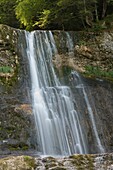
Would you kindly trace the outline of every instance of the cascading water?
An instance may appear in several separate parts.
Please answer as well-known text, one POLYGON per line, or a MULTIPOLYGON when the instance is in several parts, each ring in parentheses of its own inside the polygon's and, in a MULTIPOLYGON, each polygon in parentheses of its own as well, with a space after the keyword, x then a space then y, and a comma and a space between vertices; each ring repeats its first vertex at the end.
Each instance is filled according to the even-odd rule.
POLYGON ((66 41, 67 39, 66 44, 68 49, 68 53, 69 57, 74 57, 74 46, 73 41, 69 33, 67 31, 66 33, 66 41))
POLYGON ((90 102, 88 98, 87 94, 85 90, 85 88, 79 75, 76 71, 73 71, 72 74, 74 79, 77 79, 75 80, 77 85, 76 84, 76 89, 77 87, 84 97, 84 100, 86 104, 89 116, 92 126, 92 130, 95 137, 98 148, 98 150, 100 153, 104 153, 105 151, 104 147, 102 146, 101 141, 98 134, 97 127, 96 126, 94 117, 92 108, 91 107, 90 102))
MULTIPOLYGON (((98 148, 98 150, 100 153, 104 153, 105 151, 104 147, 102 146, 101 141, 98 134, 97 128, 96 126, 94 117, 92 108, 91 107, 87 94, 85 90, 85 88, 83 84, 80 76, 78 72, 77 71, 73 71, 72 73, 72 77, 77 80, 75 80, 76 82, 76 88, 80 89, 78 90, 79 92, 81 88, 82 95, 84 98, 84 102, 86 105, 88 112, 92 127, 92 130, 94 134, 98 148)), ((72 56, 74 56, 74 46, 72 38, 68 32, 66 32, 67 40, 67 46, 70 58, 72 56)))
POLYGON ((79 153, 83 154, 88 153, 86 141, 82 131, 82 128, 79 121, 79 113, 75 107, 75 105, 71 90, 68 86, 62 86, 57 77, 54 70, 52 62, 52 57, 57 54, 57 50, 53 36, 50 31, 36 31, 30 33, 26 31, 27 53, 29 61, 31 75, 32 87, 32 94, 33 108, 35 119, 37 131, 37 139, 41 154, 48 155, 70 155, 74 153, 79 153))

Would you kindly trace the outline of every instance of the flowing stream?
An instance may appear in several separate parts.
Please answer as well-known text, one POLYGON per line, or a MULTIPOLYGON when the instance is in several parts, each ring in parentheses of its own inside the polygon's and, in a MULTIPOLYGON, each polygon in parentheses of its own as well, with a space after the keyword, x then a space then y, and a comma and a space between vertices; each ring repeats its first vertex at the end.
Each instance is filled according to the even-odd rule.
MULTIPOLYGON (((61 84, 55 72, 52 62, 53 57, 58 54, 57 49, 54 38, 51 31, 36 31, 29 33, 30 32, 25 32, 26 37, 27 49, 26 48, 30 67, 31 78, 32 92, 32 101, 33 109, 37 131, 37 136, 38 150, 41 155, 63 155, 61 156, 70 155, 76 153, 84 154, 88 153, 88 149, 87 141, 84 135, 82 127, 80 123, 80 114, 76 107, 71 89, 67 86, 61 84)), ((97 139, 97 142, 103 151, 100 140, 98 136, 97 131, 95 124, 92 120, 93 120, 93 115, 86 93, 83 87, 83 92, 93 126, 95 135, 97 139)), ((73 57, 73 46, 72 41, 69 34, 66 32, 67 40, 67 46, 69 51, 69 55, 73 57)))

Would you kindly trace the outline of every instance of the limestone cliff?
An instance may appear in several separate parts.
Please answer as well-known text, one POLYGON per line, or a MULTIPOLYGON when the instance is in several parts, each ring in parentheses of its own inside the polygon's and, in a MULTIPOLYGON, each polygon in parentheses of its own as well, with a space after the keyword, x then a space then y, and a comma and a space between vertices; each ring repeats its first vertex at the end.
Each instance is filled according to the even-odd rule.
MULTIPOLYGON (((29 67, 28 62, 26 58, 26 54, 22 55, 21 50, 26 47, 25 40, 20 36, 20 30, 14 29, 4 25, 0 25, 0 88, 0 155, 5 154, 18 154, 27 153, 27 151, 30 151, 35 148, 35 133, 34 118, 32 114, 31 97, 30 90, 31 90, 29 78, 29 67), (20 40, 22 41, 24 45, 20 44, 20 40)), ((89 65, 94 66, 98 66, 104 71, 108 72, 113 70, 113 35, 112 31, 110 32, 92 33, 74 32, 70 32, 73 38, 74 46, 73 51, 68 52, 67 48, 66 33, 58 31, 53 31, 59 54, 54 57, 53 61, 57 71, 61 78, 61 80, 64 79, 71 86, 73 90, 73 94, 77 93, 75 87, 76 83, 74 79, 70 78, 70 70, 76 70, 82 73, 85 71, 85 66, 89 65)), ((113 148, 113 127, 112 123, 113 115, 113 83, 108 81, 103 81, 101 78, 97 79, 90 78, 92 79, 82 77, 84 82, 87 89, 89 99, 93 96, 92 106, 94 110, 96 122, 100 138, 102 138, 103 144, 106 148, 106 152, 112 152, 113 148)), ((85 118, 84 121, 81 121, 81 124, 86 126, 85 134, 88 138, 88 142, 91 147, 89 150, 89 153, 97 153, 97 147, 94 142, 95 140, 93 135, 91 132, 91 127, 89 118, 86 109, 83 112, 85 118)), ((82 101, 78 98, 79 105, 82 101)), ((61 162, 60 168, 64 169, 61 162)), ((70 167, 70 164, 65 166, 70 167)), ((22 32, 24 35, 24 31, 21 31, 22 32)), ((0 162, 1 166, 3 164, 0 162)))
POLYGON ((22 56, 19 56, 19 48, 18 44, 19 38, 19 31, 15 29, 9 27, 5 25, 0 25, 0 155, 5 154, 10 154, 11 152, 24 151, 28 150, 32 144, 32 142, 30 142, 30 137, 32 136, 31 132, 34 127, 32 125, 33 119, 31 105, 30 104, 30 95, 28 89, 28 84, 25 71, 25 58, 22 58, 22 56))
POLYGON ((85 66, 90 65, 95 67, 96 66, 100 67, 102 70, 111 71, 113 70, 113 32, 107 31, 109 32, 71 32, 69 33, 72 38, 73 43, 73 47, 74 49, 69 52, 68 51, 68 47, 66 39, 66 33, 62 32, 55 32, 54 34, 59 51, 59 55, 54 59, 54 62, 57 68, 60 67, 68 65, 69 66, 72 68, 81 72, 84 72, 85 70, 85 66))

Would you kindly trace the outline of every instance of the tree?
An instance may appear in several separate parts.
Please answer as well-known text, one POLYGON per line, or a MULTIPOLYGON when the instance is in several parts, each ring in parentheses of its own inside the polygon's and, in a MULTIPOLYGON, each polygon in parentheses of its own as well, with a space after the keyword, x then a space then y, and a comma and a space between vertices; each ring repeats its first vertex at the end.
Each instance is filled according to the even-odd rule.
POLYGON ((98 21, 98 16, 97 5, 97 1, 95 0, 75 0, 77 1, 71 0, 59 0, 58 3, 59 6, 62 6, 63 9, 70 8, 70 10, 68 10, 67 15, 68 16, 70 16, 68 20, 68 23, 70 19, 74 18, 75 20, 79 25, 79 30, 81 27, 82 24, 82 28, 86 28, 88 25, 88 27, 92 27, 94 21, 98 21), (71 14, 73 15, 70 15, 71 14))
POLYGON ((103 24, 103 23, 111 25, 113 18, 113 0, 10 0, 12 1, 6 0, 0 0, 0 23, 7 24, 12 26, 15 27, 19 26, 19 22, 20 24, 20 28, 24 28, 28 30, 37 29, 54 29, 73 30, 81 30, 85 28, 94 28, 95 26, 101 28, 103 24))
POLYGON ((15 10, 16 12, 17 19, 19 19, 20 23, 26 27, 28 29, 32 27, 35 22, 35 19, 38 19, 40 15, 41 10, 42 11, 44 3, 44 0, 21 0, 17 5, 15 10))
POLYGON ((19 27, 19 23, 17 19, 16 18, 15 12, 14 8, 15 10, 16 0, 10 0, 12 1, 6 0, 0 0, 0 22, 1 24, 5 24, 15 27, 19 27))

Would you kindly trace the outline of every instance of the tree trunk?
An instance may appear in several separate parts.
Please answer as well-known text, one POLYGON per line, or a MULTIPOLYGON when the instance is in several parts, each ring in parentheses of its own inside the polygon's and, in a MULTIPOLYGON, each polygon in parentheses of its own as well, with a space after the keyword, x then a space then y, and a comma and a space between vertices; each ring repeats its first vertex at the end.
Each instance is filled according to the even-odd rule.
POLYGON ((95 2, 95 12, 96 22, 98 22, 99 21, 97 8, 97 4, 95 2))
POLYGON ((102 16, 102 20, 105 16, 107 8, 107 0, 103 0, 102 9, 102 15, 101 18, 102 16))

